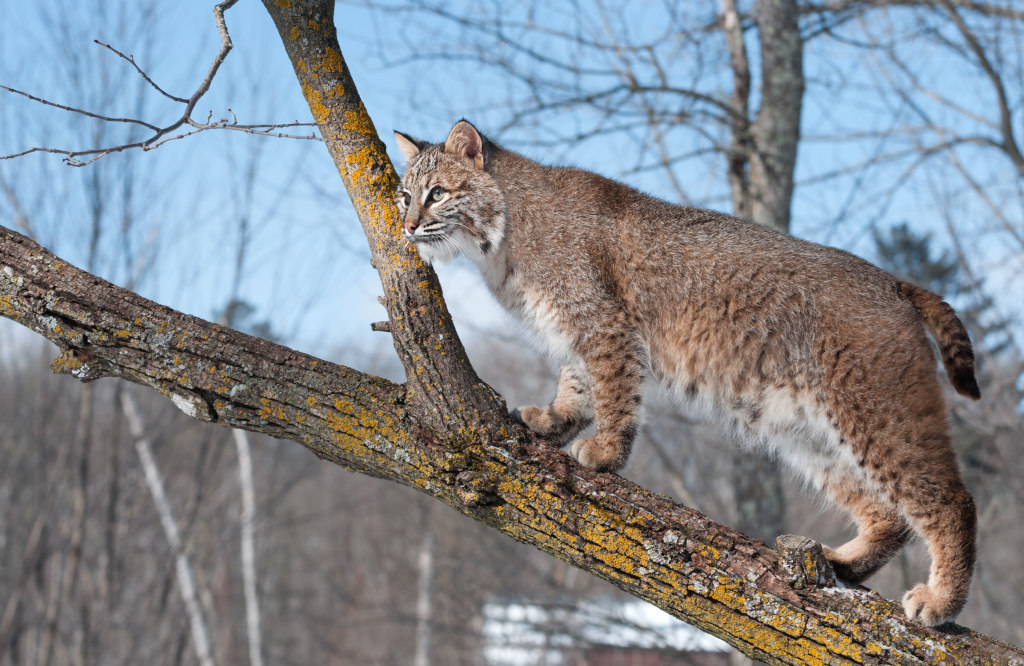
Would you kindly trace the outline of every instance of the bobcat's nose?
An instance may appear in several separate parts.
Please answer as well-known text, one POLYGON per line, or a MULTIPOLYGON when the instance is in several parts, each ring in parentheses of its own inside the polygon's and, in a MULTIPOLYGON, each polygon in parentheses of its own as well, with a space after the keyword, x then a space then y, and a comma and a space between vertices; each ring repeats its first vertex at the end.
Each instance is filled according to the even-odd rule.
POLYGON ((419 220, 412 216, 407 216, 404 221, 404 228, 407 234, 412 235, 415 231, 419 225, 419 220))

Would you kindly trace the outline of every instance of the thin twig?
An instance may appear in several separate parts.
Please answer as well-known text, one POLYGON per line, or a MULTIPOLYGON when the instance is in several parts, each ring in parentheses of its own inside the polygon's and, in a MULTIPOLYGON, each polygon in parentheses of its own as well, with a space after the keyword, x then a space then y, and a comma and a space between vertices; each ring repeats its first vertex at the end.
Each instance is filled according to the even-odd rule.
POLYGON ((94 39, 95 43, 111 51, 130 63, 142 78, 161 94, 174 101, 181 103, 187 103, 189 100, 171 94, 166 92, 147 75, 145 71, 141 69, 135 61, 133 55, 126 55, 110 45, 94 39))
POLYGON ((47 147, 33 147, 16 153, 0 156, 0 159, 11 159, 36 152, 51 153, 64 155, 64 162, 70 166, 86 166, 110 154, 138 148, 144 151, 153 150, 168 142, 180 139, 209 130, 234 130, 257 135, 292 139, 321 141, 322 137, 315 134, 302 135, 271 131, 275 129, 290 127, 314 127, 315 123, 303 123, 297 122, 277 124, 262 124, 240 125, 229 123, 225 119, 212 123, 198 123, 191 120, 187 122, 193 129, 170 136, 164 136, 154 142, 152 138, 122 145, 81 150, 47 147), (91 159, 83 160, 77 158, 92 155, 91 159))
POLYGON ((154 131, 160 131, 158 127, 142 120, 127 118, 119 118, 101 115, 82 109, 61 104, 40 98, 25 92, 0 84, 0 88, 9 92, 23 96, 33 101, 67 111, 76 113, 107 122, 116 122, 134 124, 140 125, 154 131))
POLYGON ((51 153, 63 155, 65 163, 71 166, 86 166, 107 155, 133 149, 152 150, 167 142, 183 138, 206 130, 219 129, 231 130, 272 137, 312 140, 323 140, 315 134, 297 135, 274 131, 290 127, 313 127, 315 123, 283 123, 239 124, 235 113, 229 109, 231 120, 224 118, 211 123, 212 111, 208 114, 205 122, 194 121, 191 117, 199 101, 208 91, 220 67, 233 47, 224 17, 224 12, 236 4, 238 0, 226 0, 215 6, 214 13, 217 27, 221 40, 221 47, 194 93, 187 99, 171 95, 158 86, 135 61, 133 56, 127 55, 107 44, 94 40, 96 44, 108 49, 130 63, 143 78, 148 83, 161 94, 170 99, 186 105, 181 116, 169 125, 161 127, 139 119, 110 117, 43 99, 22 91, 1 85, 0 88, 39 103, 107 122, 118 122, 140 125, 154 132, 148 138, 130 143, 79 150, 48 147, 33 147, 12 154, 0 155, 0 159, 11 159, 37 152, 51 153), (186 125, 194 129, 174 134, 176 130, 186 125))

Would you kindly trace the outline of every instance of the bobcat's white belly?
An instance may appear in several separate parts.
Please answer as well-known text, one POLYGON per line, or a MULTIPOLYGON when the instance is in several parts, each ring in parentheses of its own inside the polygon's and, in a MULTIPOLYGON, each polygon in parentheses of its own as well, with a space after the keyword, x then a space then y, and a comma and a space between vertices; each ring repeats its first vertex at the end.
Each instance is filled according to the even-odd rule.
MULTIPOLYGON (((759 449, 776 456, 804 478, 817 490, 821 490, 838 476, 851 475, 867 478, 855 455, 829 420, 822 407, 810 393, 801 394, 768 388, 757 398, 731 395, 720 387, 704 386, 696 396, 681 389, 672 391, 682 408, 695 418, 720 424, 744 446, 759 449)), ((673 387, 688 386, 689 382, 674 383, 673 387)))

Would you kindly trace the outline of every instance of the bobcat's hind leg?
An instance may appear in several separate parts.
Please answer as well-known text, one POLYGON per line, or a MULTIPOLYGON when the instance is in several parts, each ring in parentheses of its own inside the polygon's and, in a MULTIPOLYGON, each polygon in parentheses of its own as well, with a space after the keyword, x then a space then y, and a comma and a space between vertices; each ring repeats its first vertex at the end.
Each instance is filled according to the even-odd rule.
POLYGON ((976 512, 975 503, 958 476, 946 479, 946 484, 935 483, 934 477, 927 482, 910 484, 901 500, 909 519, 916 530, 927 540, 932 560, 927 584, 919 584, 905 594, 902 603, 907 616, 929 626, 934 626, 954 619, 966 603, 976 556, 976 512))
POLYGON ((856 537, 838 548, 823 547, 824 553, 839 577, 849 582, 860 583, 879 570, 905 545, 911 534, 908 523, 894 506, 873 493, 856 487, 849 481, 828 487, 826 490, 833 500, 851 512, 858 526, 858 533, 856 537))
POLYGON ((569 364, 561 368, 556 395, 551 404, 544 407, 534 406, 524 406, 513 410, 511 415, 540 437, 561 448, 594 421, 593 403, 590 388, 583 374, 569 364))

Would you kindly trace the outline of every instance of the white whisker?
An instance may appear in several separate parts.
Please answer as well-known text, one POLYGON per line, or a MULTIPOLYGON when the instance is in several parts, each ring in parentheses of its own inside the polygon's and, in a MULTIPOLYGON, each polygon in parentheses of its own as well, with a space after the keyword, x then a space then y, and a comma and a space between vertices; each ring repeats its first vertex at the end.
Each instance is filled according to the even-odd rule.
POLYGON ((451 248, 452 254, 450 260, 457 258, 460 254, 464 254, 464 249, 458 241, 453 237, 449 235, 444 235, 443 238, 449 248, 451 248))

